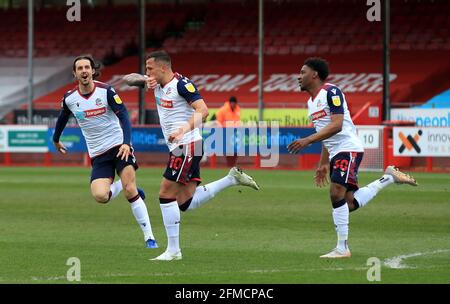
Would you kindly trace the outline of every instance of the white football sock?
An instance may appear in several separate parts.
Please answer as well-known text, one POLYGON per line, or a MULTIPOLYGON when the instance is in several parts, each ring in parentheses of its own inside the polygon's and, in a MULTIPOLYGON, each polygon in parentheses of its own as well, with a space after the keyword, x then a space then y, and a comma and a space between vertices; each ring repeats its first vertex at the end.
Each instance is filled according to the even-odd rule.
POLYGON ((144 239, 145 241, 149 239, 155 239, 153 234, 151 225, 150 220, 146 206, 144 201, 139 197, 137 200, 130 204, 132 211, 133 214, 137 222, 140 226, 144 234, 144 239))
POLYGON ((118 196, 118 195, 122 190, 123 189, 121 180, 120 179, 115 182, 111 184, 110 188, 111 194, 110 200, 113 199, 118 196))
POLYGON ((162 212, 163 220, 165 227, 168 240, 168 244, 167 251, 174 254, 180 251, 179 238, 180 214, 180 210, 177 201, 172 201, 174 202, 163 204, 159 204, 162 212))
POLYGON ((333 211, 332 216, 333 214, 333 220, 335 225, 338 238, 337 246, 338 250, 343 251, 347 250, 347 243, 349 227, 349 211, 348 204, 346 203, 338 208, 334 208, 333 211))
POLYGON ((359 203, 359 207, 363 207, 371 200, 375 197, 380 190, 394 183, 394 178, 390 175, 384 174, 381 178, 354 192, 354 197, 357 201, 359 203))
POLYGON ((191 210, 199 207, 211 199, 215 197, 216 194, 225 189, 232 186, 237 185, 237 182, 235 178, 231 176, 226 176, 221 179, 213 182, 206 185, 197 187, 190 204, 187 210, 191 210))

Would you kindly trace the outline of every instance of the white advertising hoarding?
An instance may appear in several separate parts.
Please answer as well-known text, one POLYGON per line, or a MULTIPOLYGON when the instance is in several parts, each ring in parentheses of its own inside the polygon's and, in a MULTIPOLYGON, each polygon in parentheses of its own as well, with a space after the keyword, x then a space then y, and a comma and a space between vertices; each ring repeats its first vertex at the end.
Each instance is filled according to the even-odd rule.
POLYGON ((0 152, 48 152, 48 126, 32 125, 28 126, 16 125, 6 125, 4 126, 0 126, 0 152))
POLYGON ((450 127, 450 108, 431 109, 413 108, 406 109, 391 109, 391 120, 398 121, 414 121, 417 127, 450 127))
POLYGON ((409 156, 422 157, 431 156, 450 157, 450 127, 432 128, 420 127, 393 127, 394 156, 409 156))

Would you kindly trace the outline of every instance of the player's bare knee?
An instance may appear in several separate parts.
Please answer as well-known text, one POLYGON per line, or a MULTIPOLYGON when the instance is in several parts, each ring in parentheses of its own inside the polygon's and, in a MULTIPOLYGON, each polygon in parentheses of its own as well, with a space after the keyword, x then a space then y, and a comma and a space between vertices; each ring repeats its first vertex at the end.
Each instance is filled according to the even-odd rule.
POLYGON ((176 193, 173 193, 173 189, 172 188, 167 186, 163 184, 162 184, 160 188, 159 195, 159 197, 176 197, 176 193))
POLYGON ((176 195, 172 195, 174 194, 170 192, 172 191, 168 191, 165 189, 160 189, 159 196, 159 197, 166 198, 172 197, 176 197, 176 195))
POLYGON ((96 202, 103 204, 105 204, 109 202, 110 197, 109 193, 103 193, 97 192, 99 193, 93 193, 93 196, 96 202))
POLYGON ((125 194, 126 198, 127 197, 135 196, 137 192, 137 189, 135 184, 133 183, 128 183, 124 185, 123 186, 123 190, 125 194))
POLYGON ((345 197, 340 193, 341 192, 335 190, 331 190, 330 192, 330 196, 331 202, 334 202, 339 201, 345 197))
POLYGON ((345 198, 345 187, 338 185, 334 186, 333 185, 330 189, 330 198, 332 203, 340 201, 345 198))

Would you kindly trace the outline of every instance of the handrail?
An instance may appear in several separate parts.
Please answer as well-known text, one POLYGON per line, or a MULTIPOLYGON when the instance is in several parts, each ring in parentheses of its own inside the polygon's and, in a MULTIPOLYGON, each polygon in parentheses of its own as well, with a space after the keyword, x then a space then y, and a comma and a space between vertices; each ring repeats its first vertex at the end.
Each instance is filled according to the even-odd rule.
POLYGON ((364 111, 373 103, 369 102, 366 102, 360 110, 354 115, 353 116, 352 120, 355 121, 360 117, 358 116, 361 116, 364 111))

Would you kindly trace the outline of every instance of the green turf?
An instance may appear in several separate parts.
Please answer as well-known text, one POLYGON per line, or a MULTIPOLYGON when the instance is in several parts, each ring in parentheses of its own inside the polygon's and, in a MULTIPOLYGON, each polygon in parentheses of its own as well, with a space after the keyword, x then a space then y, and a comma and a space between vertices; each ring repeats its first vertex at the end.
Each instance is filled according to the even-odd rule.
MULTIPOLYGON (((226 190, 201 208, 182 215, 181 236, 183 260, 171 262, 156 262, 148 260, 162 252, 167 244, 158 201, 158 190, 162 169, 139 169, 138 182, 147 192, 147 202, 154 231, 160 246, 157 250, 145 249, 141 232, 132 215, 127 201, 121 196, 107 205, 96 204, 90 196, 89 170, 84 168, 0 168, 0 283, 66 283, 67 259, 71 256, 81 260, 81 283, 367 283, 367 258, 376 257, 382 262, 395 256, 422 253, 403 260, 404 269, 391 269, 383 264, 381 268, 381 283, 450 283, 450 176, 442 174, 415 174, 420 184, 418 188, 394 185, 384 190, 365 207, 351 214, 350 241, 353 258, 336 261, 324 260, 317 258, 334 247, 336 238, 332 221, 328 190, 313 187, 312 172, 282 171, 249 171, 261 185, 261 191, 237 187, 226 190)), ((223 176, 226 170, 206 170, 202 171, 203 181, 208 182, 223 176)), ((360 172, 360 184, 365 185, 380 174, 360 172)))

